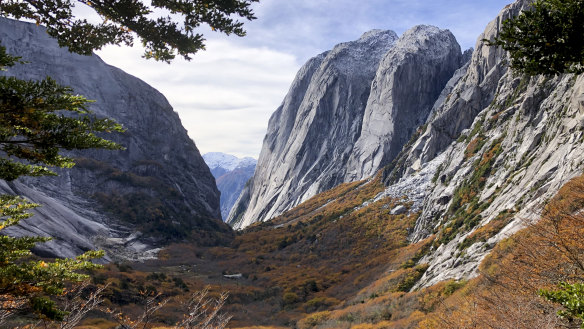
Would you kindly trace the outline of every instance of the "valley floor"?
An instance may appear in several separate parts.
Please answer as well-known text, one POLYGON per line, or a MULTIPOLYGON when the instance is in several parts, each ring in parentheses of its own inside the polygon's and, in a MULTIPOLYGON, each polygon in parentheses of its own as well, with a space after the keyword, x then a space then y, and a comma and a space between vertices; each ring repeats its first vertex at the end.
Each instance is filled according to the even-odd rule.
MULTIPOLYGON (((373 199, 384 188, 379 176, 371 181, 346 184, 319 195, 270 222, 253 226, 239 233, 230 244, 212 247, 199 247, 194 243, 174 244, 161 252, 159 260, 144 263, 110 265, 93 275, 94 284, 110 283, 104 295, 108 307, 122 310, 133 317, 143 311, 143 292, 161 293, 160 299, 170 298, 170 302, 156 316, 152 326, 161 328, 182 318, 181 302, 193 292, 209 287, 211 297, 227 290, 229 297, 222 310, 233 317, 228 327, 361 328, 536 328, 579 327, 579 321, 568 317, 562 319, 555 314, 561 308, 538 295, 539 289, 553 289, 562 281, 572 282, 584 279, 584 240, 584 215, 577 211, 584 206, 584 177, 577 178, 567 184, 547 206, 541 220, 496 245, 490 255, 484 260, 476 277, 468 281, 449 280, 421 289, 415 286, 427 267, 421 260, 439 237, 434 236, 415 244, 407 243, 408 232, 415 222, 418 213, 391 214, 397 205, 411 206, 398 200, 387 198, 362 206, 365 201, 373 199)), ((84 328, 115 328, 116 322, 104 315, 95 314, 84 322, 84 328)), ((477 239, 494 234, 492 226, 475 233, 477 239)))

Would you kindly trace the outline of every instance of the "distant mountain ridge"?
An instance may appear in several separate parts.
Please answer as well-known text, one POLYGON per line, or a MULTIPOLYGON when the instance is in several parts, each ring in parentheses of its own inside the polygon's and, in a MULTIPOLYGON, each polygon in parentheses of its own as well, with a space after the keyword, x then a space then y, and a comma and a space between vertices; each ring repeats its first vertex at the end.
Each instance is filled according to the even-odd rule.
POLYGON ((247 182, 253 175, 257 164, 257 160, 250 157, 239 158, 235 156, 219 152, 210 152, 203 155, 203 158, 209 167, 216 180, 217 186, 221 193, 220 201, 222 218, 226 220, 230 211, 247 182))
POLYGON ((223 174, 223 173, 232 171, 238 168, 246 168, 252 166, 255 168, 257 161, 256 159, 249 157, 238 158, 238 157, 228 154, 220 152, 208 152, 203 155, 203 159, 208 166, 215 178, 217 178, 223 174))

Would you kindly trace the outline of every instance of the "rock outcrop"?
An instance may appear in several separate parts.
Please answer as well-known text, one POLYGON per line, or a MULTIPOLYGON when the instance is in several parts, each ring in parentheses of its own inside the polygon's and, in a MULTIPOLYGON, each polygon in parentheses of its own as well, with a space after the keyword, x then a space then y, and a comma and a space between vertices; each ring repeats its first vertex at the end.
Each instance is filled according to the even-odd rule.
POLYGON ((507 53, 498 48, 486 46, 481 40, 494 38, 499 32, 503 21, 525 9, 528 1, 518 1, 504 9, 479 38, 470 63, 455 75, 445 99, 435 107, 434 113, 420 132, 385 171, 386 191, 380 196, 405 197, 420 214, 409 238, 415 243, 436 233, 435 243, 420 263, 428 263, 429 267, 417 286, 428 286, 442 280, 468 278, 477 275, 478 266, 495 244, 524 226, 527 221, 538 218, 546 201, 550 198, 570 179, 581 174, 584 167, 584 77, 572 75, 551 77, 539 76, 524 76, 509 69, 507 53))
POLYGON ((433 106, 444 87, 457 69, 461 67, 462 53, 453 35, 431 26, 417 26, 404 33, 393 48, 385 56, 378 68, 364 114, 361 134, 353 149, 350 160, 347 165, 346 181, 360 180, 371 176, 396 157, 417 128, 425 122, 433 106))
POLYGON ((221 194, 220 202, 221 204, 221 213, 223 220, 227 219, 229 213, 249 179, 253 176, 257 162, 258 161, 250 157, 240 158, 230 155, 218 152, 211 152, 203 155, 203 158, 209 167, 216 181, 217 186, 221 194))
POLYGON ((451 32, 428 26, 417 26, 404 34, 399 40, 394 32, 374 30, 363 35, 359 40, 338 45, 333 50, 311 59, 300 71, 283 103, 270 120, 255 175, 232 209, 228 221, 234 228, 242 228, 254 222, 268 220, 319 193, 347 181, 357 180, 370 176, 395 156, 420 123, 424 122, 444 87, 453 74, 463 63, 460 48, 451 32))
POLYGON ((34 234, 54 237, 53 241, 40 247, 48 255, 69 257, 91 248, 116 246, 136 253, 125 255, 130 258, 141 255, 156 243, 182 238, 192 230, 227 230, 220 221, 219 195, 214 179, 192 140, 188 136, 177 115, 163 95, 142 81, 106 64, 97 56, 82 56, 69 53, 46 34, 43 28, 32 24, 0 18, 0 41, 10 54, 19 56, 31 63, 14 66, 4 73, 24 79, 42 79, 49 76, 61 84, 72 87, 73 91, 96 101, 90 108, 97 116, 114 118, 127 129, 127 133, 107 136, 127 148, 123 151, 88 150, 74 153, 78 163, 73 169, 59 170, 59 177, 26 178, 0 185, 2 192, 23 195, 42 205, 34 216, 15 229, 20 234, 34 234), (142 239, 137 239, 136 230, 145 234, 142 239))

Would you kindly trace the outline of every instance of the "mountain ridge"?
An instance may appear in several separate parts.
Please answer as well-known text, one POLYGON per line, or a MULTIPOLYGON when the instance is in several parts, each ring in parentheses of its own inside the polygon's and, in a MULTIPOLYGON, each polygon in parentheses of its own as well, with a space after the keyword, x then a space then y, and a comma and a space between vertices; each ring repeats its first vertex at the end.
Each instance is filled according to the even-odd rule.
POLYGON ((368 31, 359 40, 339 44, 331 50, 309 60, 299 72, 282 104, 271 117, 254 178, 241 194, 227 221, 235 228, 242 228, 256 221, 265 221, 305 201, 316 194, 344 182, 359 180, 371 175, 389 161, 396 151, 384 156, 385 143, 393 150, 399 148, 428 116, 434 102, 456 69, 464 64, 460 47, 451 32, 428 26, 418 26, 406 32, 400 39, 393 31, 368 31), (380 110, 371 110, 376 106, 380 109, 391 108, 385 115, 397 117, 403 115, 408 118, 405 128, 396 126, 394 139, 394 126, 377 128, 378 117, 373 116, 380 110), (411 76, 411 83, 399 85, 393 76, 411 76), (411 95, 417 95, 411 106, 403 106, 411 95), (365 174, 362 164, 367 158, 369 164, 365 174))
POLYGON ((248 180, 252 177, 255 171, 257 160, 250 157, 239 158, 235 156, 219 152, 210 152, 203 155, 203 158, 209 167, 216 181, 217 186, 221 194, 220 202, 221 204, 221 213, 223 220, 226 220, 232 208, 248 180))

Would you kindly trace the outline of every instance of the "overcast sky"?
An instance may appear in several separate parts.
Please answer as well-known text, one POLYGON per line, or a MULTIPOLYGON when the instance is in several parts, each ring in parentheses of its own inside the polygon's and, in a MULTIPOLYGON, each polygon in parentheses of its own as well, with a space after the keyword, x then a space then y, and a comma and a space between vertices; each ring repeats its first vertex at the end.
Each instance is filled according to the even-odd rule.
POLYGON ((142 79, 163 93, 180 116, 183 124, 201 152, 222 152, 239 156, 258 157, 271 113, 280 105, 298 69, 309 58, 329 49, 338 43, 357 39, 363 33, 372 29, 390 29, 401 35, 404 31, 418 24, 428 24, 451 30, 464 50, 474 46, 477 38, 487 25, 510 0, 262 0, 254 6, 257 20, 245 24, 248 34, 245 38, 227 37, 215 32, 205 32, 207 50, 196 54, 191 62, 177 59, 170 65, 141 59, 142 50, 112 46, 97 52, 106 62, 142 79))

